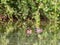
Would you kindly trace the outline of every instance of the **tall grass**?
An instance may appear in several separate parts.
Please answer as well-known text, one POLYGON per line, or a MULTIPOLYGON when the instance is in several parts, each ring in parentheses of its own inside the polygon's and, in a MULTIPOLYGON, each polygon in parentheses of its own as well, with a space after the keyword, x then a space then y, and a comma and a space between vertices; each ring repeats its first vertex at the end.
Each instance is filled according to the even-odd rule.
POLYGON ((60 38, 59 34, 60 36, 60 30, 59 32, 60 28, 60 8, 59 10, 60 6, 60 0, 1 0, 0 3, 0 45, 60 45, 60 38), (29 26, 29 30, 32 30, 31 35, 30 33, 28 37, 26 31, 28 28, 29 26), (42 28, 42 32, 41 33, 37 33, 36 30, 36 28, 39 28, 41 30, 42 28))

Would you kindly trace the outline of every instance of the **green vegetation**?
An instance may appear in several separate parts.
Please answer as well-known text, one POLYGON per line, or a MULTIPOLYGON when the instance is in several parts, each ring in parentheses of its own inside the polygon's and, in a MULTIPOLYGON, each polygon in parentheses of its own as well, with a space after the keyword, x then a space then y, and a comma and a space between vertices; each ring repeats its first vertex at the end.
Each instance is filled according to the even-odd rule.
POLYGON ((0 0, 0 45, 60 45, 60 0, 0 0))

